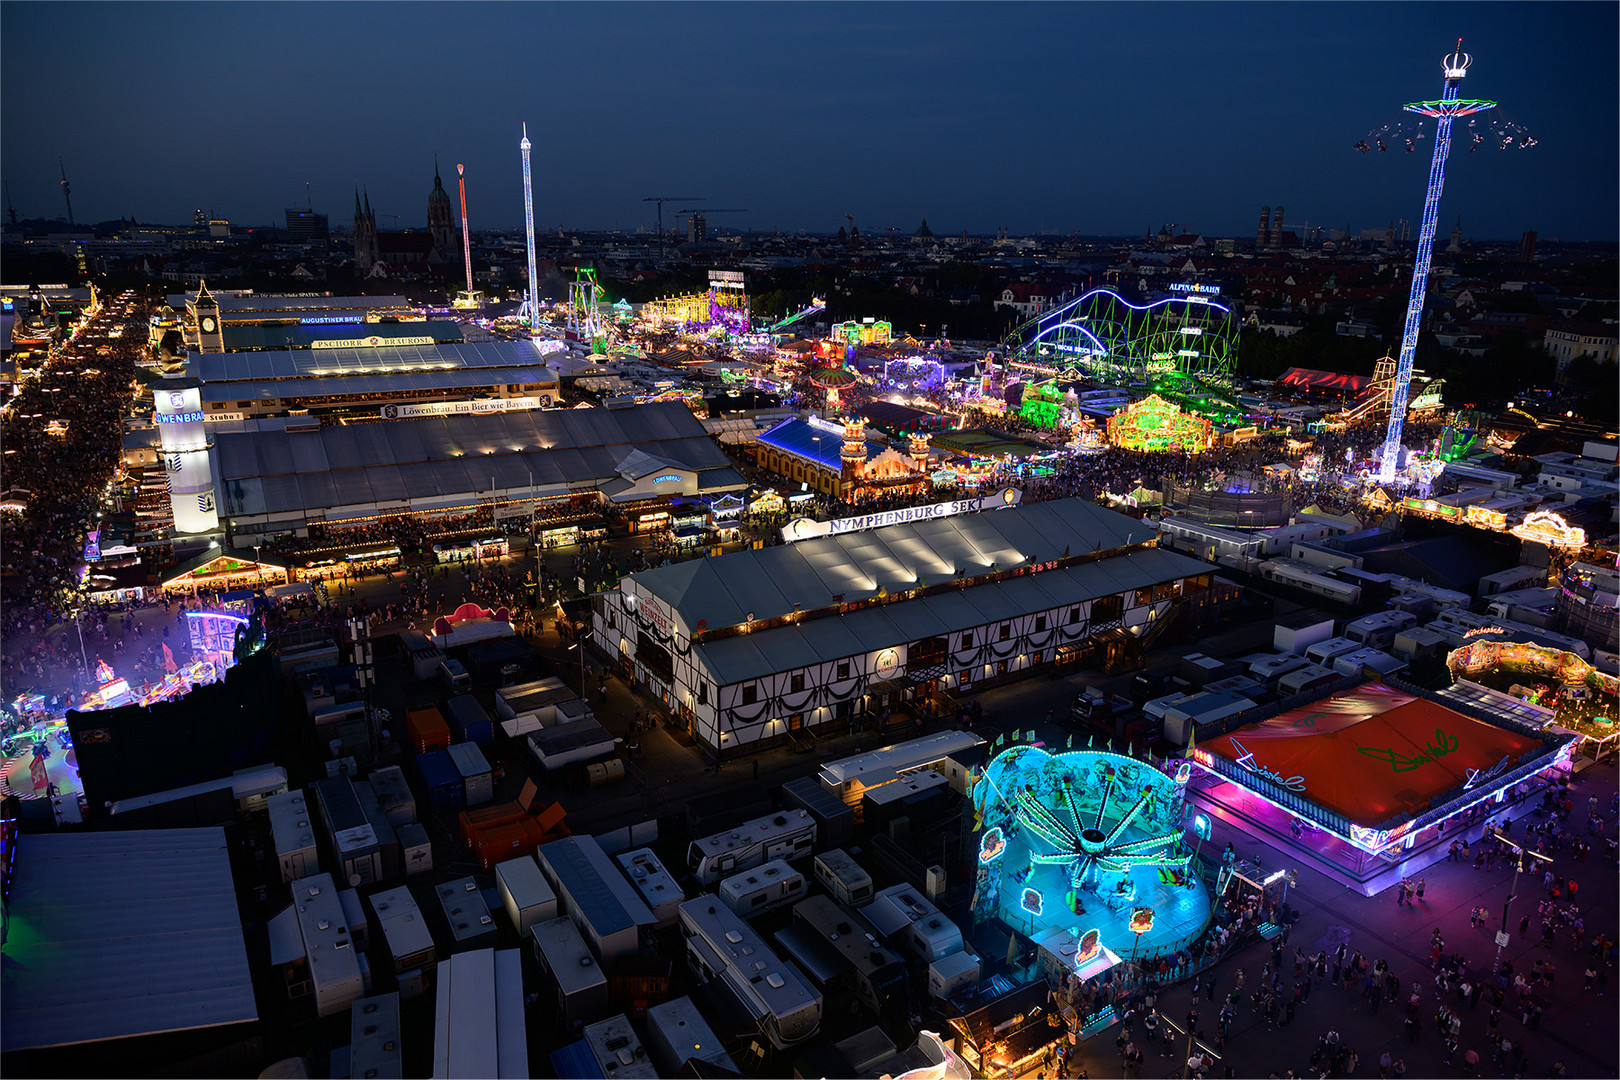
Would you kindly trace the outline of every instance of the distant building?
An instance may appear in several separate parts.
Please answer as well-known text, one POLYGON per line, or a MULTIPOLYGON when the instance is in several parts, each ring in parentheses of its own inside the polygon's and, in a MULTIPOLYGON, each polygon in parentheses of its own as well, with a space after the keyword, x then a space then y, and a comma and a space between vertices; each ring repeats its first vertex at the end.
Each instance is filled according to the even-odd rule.
POLYGON ((1538 234, 1534 231, 1527 231, 1522 234, 1520 252, 1520 262, 1530 264, 1534 262, 1538 234))
POLYGON ((285 209, 286 237, 289 242, 308 244, 324 244, 329 243, 330 235, 327 215, 315 213, 312 209, 298 208, 285 209))
POLYGON ((1571 321, 1545 330, 1543 348, 1555 359, 1558 377, 1562 379, 1569 362, 1580 357, 1589 357, 1600 362, 1613 362, 1616 357, 1617 334, 1615 324, 1584 321, 1571 321))

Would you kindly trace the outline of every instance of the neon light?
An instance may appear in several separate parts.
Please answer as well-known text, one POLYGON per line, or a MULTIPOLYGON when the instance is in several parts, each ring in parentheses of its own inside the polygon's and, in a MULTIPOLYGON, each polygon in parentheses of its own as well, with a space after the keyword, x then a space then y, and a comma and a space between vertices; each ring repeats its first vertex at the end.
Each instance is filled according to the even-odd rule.
POLYGON ((1551 511, 1535 511, 1527 516, 1524 522, 1509 531, 1513 535, 1523 539, 1563 548, 1578 549, 1586 546, 1586 534, 1584 529, 1569 525, 1562 516, 1551 511))
POLYGON ((208 618, 229 620, 245 626, 250 620, 245 617, 229 613, 217 612, 186 612, 187 618, 208 618))
POLYGON ((1022 893, 1021 902, 1022 908, 1036 915, 1043 914, 1044 898, 1039 890, 1026 887, 1022 893))
POLYGON ((980 864, 988 864, 998 859, 1005 853, 1007 846, 1003 832, 999 827, 992 827, 985 832, 981 840, 979 855, 980 864))
POLYGON ((1306 790, 1305 779, 1300 775, 1284 778, 1274 770, 1258 766, 1255 761, 1255 753, 1248 751, 1235 737, 1230 740, 1239 755, 1235 760, 1235 764, 1266 779, 1270 780, 1289 790, 1302 792, 1306 790))
POLYGON ((1081 936, 1076 956, 1076 965, 1092 960, 1100 952, 1102 945, 1099 929, 1093 928, 1088 930, 1081 936))
POLYGON ((1405 107, 1407 111, 1437 118, 1436 135, 1398 363, 1391 395, 1388 427, 1378 472, 1379 483, 1388 484, 1395 479, 1402 449, 1401 445, 1417 341, 1423 311, 1445 169, 1451 138, 1451 125, 1454 118, 1494 107, 1494 102, 1458 99, 1460 83, 1472 59, 1459 51, 1447 57, 1444 66, 1446 80, 1442 98, 1437 101, 1415 103, 1405 107))

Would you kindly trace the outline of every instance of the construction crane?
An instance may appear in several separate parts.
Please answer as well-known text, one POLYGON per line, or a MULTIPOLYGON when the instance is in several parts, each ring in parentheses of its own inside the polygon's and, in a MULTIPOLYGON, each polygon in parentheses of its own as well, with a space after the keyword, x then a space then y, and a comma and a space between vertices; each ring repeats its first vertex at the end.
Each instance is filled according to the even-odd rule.
POLYGON ((852 241, 855 235, 854 222, 854 215, 847 213, 843 216, 845 216, 849 223, 848 230, 848 236, 852 241))
POLYGON ((898 228, 902 228, 900 226, 890 225, 888 226, 880 226, 888 231, 888 242, 892 247, 894 231, 898 228))
POLYGON ((646 202, 650 201, 655 203, 657 208, 657 226, 659 245, 659 255, 661 259, 664 252, 664 236, 662 228, 662 204, 667 201, 685 202, 698 201, 704 201, 706 197, 666 196, 662 197, 646 197, 641 201, 646 202))

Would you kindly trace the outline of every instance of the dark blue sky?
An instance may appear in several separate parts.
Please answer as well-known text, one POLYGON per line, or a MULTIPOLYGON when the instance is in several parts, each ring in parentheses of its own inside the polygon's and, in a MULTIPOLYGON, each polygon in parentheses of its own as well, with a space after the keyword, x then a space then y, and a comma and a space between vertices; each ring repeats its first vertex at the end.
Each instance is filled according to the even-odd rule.
POLYGON ((1440 95, 1442 57, 1460 34, 1475 61, 1463 95, 1493 98, 1540 141, 1534 150, 1451 155, 1441 231, 1460 214, 1469 237, 1617 239, 1618 8, 1614 3, 1136 4, 0 4, 0 13, 0 164, 22 216, 61 216, 56 154, 65 156, 77 220, 185 221, 199 207, 241 223, 275 224, 312 182, 315 207, 347 225, 356 180, 367 186, 382 227, 424 224, 436 150, 454 198, 454 163, 466 162, 473 228, 522 223, 519 121, 530 122, 537 225, 630 228, 653 221, 647 194, 701 195, 713 207, 748 207, 713 224, 833 232, 850 212, 863 229, 989 230, 1136 233, 1171 222, 1213 235, 1252 235, 1261 204, 1287 205, 1289 224, 1366 227, 1419 217, 1429 153, 1357 154, 1351 145, 1410 101, 1440 95))

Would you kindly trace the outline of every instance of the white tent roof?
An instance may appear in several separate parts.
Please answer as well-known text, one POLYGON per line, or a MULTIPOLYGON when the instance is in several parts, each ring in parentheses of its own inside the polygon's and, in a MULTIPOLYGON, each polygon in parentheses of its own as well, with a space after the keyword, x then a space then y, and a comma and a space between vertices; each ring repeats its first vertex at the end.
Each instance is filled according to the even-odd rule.
MULTIPOLYGON (((1005 509, 925 520, 678 563, 630 575, 636 592, 650 592, 679 612, 689 631, 702 619, 710 630, 746 622, 750 611, 755 620, 767 620, 793 612, 796 603, 804 611, 830 606, 840 594, 846 603, 873 597, 881 587, 891 593, 914 589, 920 581, 940 584, 961 576, 969 580, 1002 570, 1156 543, 1155 526, 1080 499, 1065 499, 1005 509)), ((1003 582, 1001 591, 1015 593, 1023 578, 1003 582)), ((1094 570, 1098 563, 1069 568, 1076 573, 1094 570)), ((983 604, 1005 606, 1005 601, 985 600, 983 604)))

